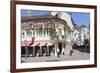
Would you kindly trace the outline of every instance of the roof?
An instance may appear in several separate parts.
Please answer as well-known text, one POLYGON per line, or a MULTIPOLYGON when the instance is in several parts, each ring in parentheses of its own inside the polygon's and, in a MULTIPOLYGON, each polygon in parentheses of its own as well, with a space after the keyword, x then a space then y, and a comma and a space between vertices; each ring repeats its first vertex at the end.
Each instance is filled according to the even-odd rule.
POLYGON ((22 25, 22 29, 31 29, 33 24, 35 26, 38 28, 38 27, 41 28, 42 26, 41 22, 43 22, 43 25, 47 25, 53 23, 51 22, 55 23, 55 21, 58 25, 58 23, 62 23, 66 25, 67 28, 71 28, 70 27, 68 24, 68 22, 63 19, 59 18, 56 16, 51 15, 49 14, 45 14, 45 15, 31 16, 25 16, 21 17, 21 21, 23 24, 22 25), (30 24, 29 21, 33 22, 30 24), (23 23, 24 21, 25 23, 26 24, 23 23), (28 23, 28 24, 27 25, 27 23, 28 23))
POLYGON ((30 20, 43 19, 47 19, 56 18, 58 18, 49 14, 46 14, 44 15, 32 16, 25 16, 21 17, 22 22, 23 21, 26 20, 30 20))

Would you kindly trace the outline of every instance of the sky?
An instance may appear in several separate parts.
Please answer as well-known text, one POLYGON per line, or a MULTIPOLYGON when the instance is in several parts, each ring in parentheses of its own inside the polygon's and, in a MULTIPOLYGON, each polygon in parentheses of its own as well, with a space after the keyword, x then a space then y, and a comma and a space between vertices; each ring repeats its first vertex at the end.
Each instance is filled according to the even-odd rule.
MULTIPOLYGON (((70 14, 71 14, 73 20, 75 24, 77 24, 79 26, 83 25, 88 26, 89 26, 90 22, 90 13, 76 12, 66 12, 70 14)), ((47 14, 49 14, 53 11, 40 11, 32 10, 30 11, 26 10, 22 10, 21 12, 21 16, 28 16, 30 14, 32 16, 42 15, 47 14)))

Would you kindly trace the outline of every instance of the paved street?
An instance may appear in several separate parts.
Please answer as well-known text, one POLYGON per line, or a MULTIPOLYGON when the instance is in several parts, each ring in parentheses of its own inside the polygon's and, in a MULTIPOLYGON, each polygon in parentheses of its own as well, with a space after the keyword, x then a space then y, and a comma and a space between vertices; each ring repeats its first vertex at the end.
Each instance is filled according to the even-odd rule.
POLYGON ((65 61, 72 60, 85 60, 90 58, 90 54, 85 52, 81 52, 77 50, 73 50, 73 52, 72 56, 66 55, 61 55, 60 57, 52 56, 47 56, 37 57, 39 56, 35 57, 29 57, 25 59, 23 56, 22 60, 23 64, 25 62, 45 62, 58 61, 62 61, 67 60, 65 61))

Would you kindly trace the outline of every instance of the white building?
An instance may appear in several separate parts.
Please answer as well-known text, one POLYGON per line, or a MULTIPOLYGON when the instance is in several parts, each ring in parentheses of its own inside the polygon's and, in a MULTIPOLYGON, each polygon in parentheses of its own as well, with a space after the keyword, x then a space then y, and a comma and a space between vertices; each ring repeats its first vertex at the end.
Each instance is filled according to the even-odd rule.
POLYGON ((90 39, 90 35, 89 32, 90 34, 89 28, 85 26, 82 26, 74 30, 73 35, 75 36, 74 39, 76 41, 77 45, 83 45, 85 40, 87 39, 88 41, 90 39))
POLYGON ((74 29, 73 25, 71 21, 71 18, 69 14, 64 12, 52 12, 51 15, 47 14, 49 15, 34 16, 30 16, 22 17, 21 20, 21 33, 22 35, 21 40, 21 44, 22 56, 28 56, 41 55, 39 56, 44 55, 53 55, 53 53, 56 57, 58 53, 59 54, 69 54, 72 49, 72 46, 71 41, 73 40, 73 36, 72 33, 74 29), (32 41, 33 36, 35 38, 34 41, 34 42, 31 46, 30 44, 32 41))

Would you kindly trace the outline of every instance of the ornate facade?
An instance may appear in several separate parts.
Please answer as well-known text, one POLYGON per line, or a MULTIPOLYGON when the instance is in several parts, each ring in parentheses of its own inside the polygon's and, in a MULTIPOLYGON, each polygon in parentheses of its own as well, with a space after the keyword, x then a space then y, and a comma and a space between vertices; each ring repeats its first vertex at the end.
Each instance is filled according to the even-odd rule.
POLYGON ((66 13, 62 12, 58 12, 54 13, 53 15, 53 13, 45 15, 37 16, 29 16, 21 17, 21 36, 22 34, 21 39, 21 56, 45 56, 43 55, 48 56, 53 55, 58 56, 56 55, 61 54, 65 55, 69 54, 72 48, 72 42, 71 42, 73 39, 72 35, 73 29, 74 29, 72 24, 71 21, 70 15, 66 13), (32 42, 32 38, 34 38, 34 42, 32 45, 28 45, 32 42), (67 16, 67 20, 66 18, 67 16), (67 21, 68 19, 68 23, 67 21))

